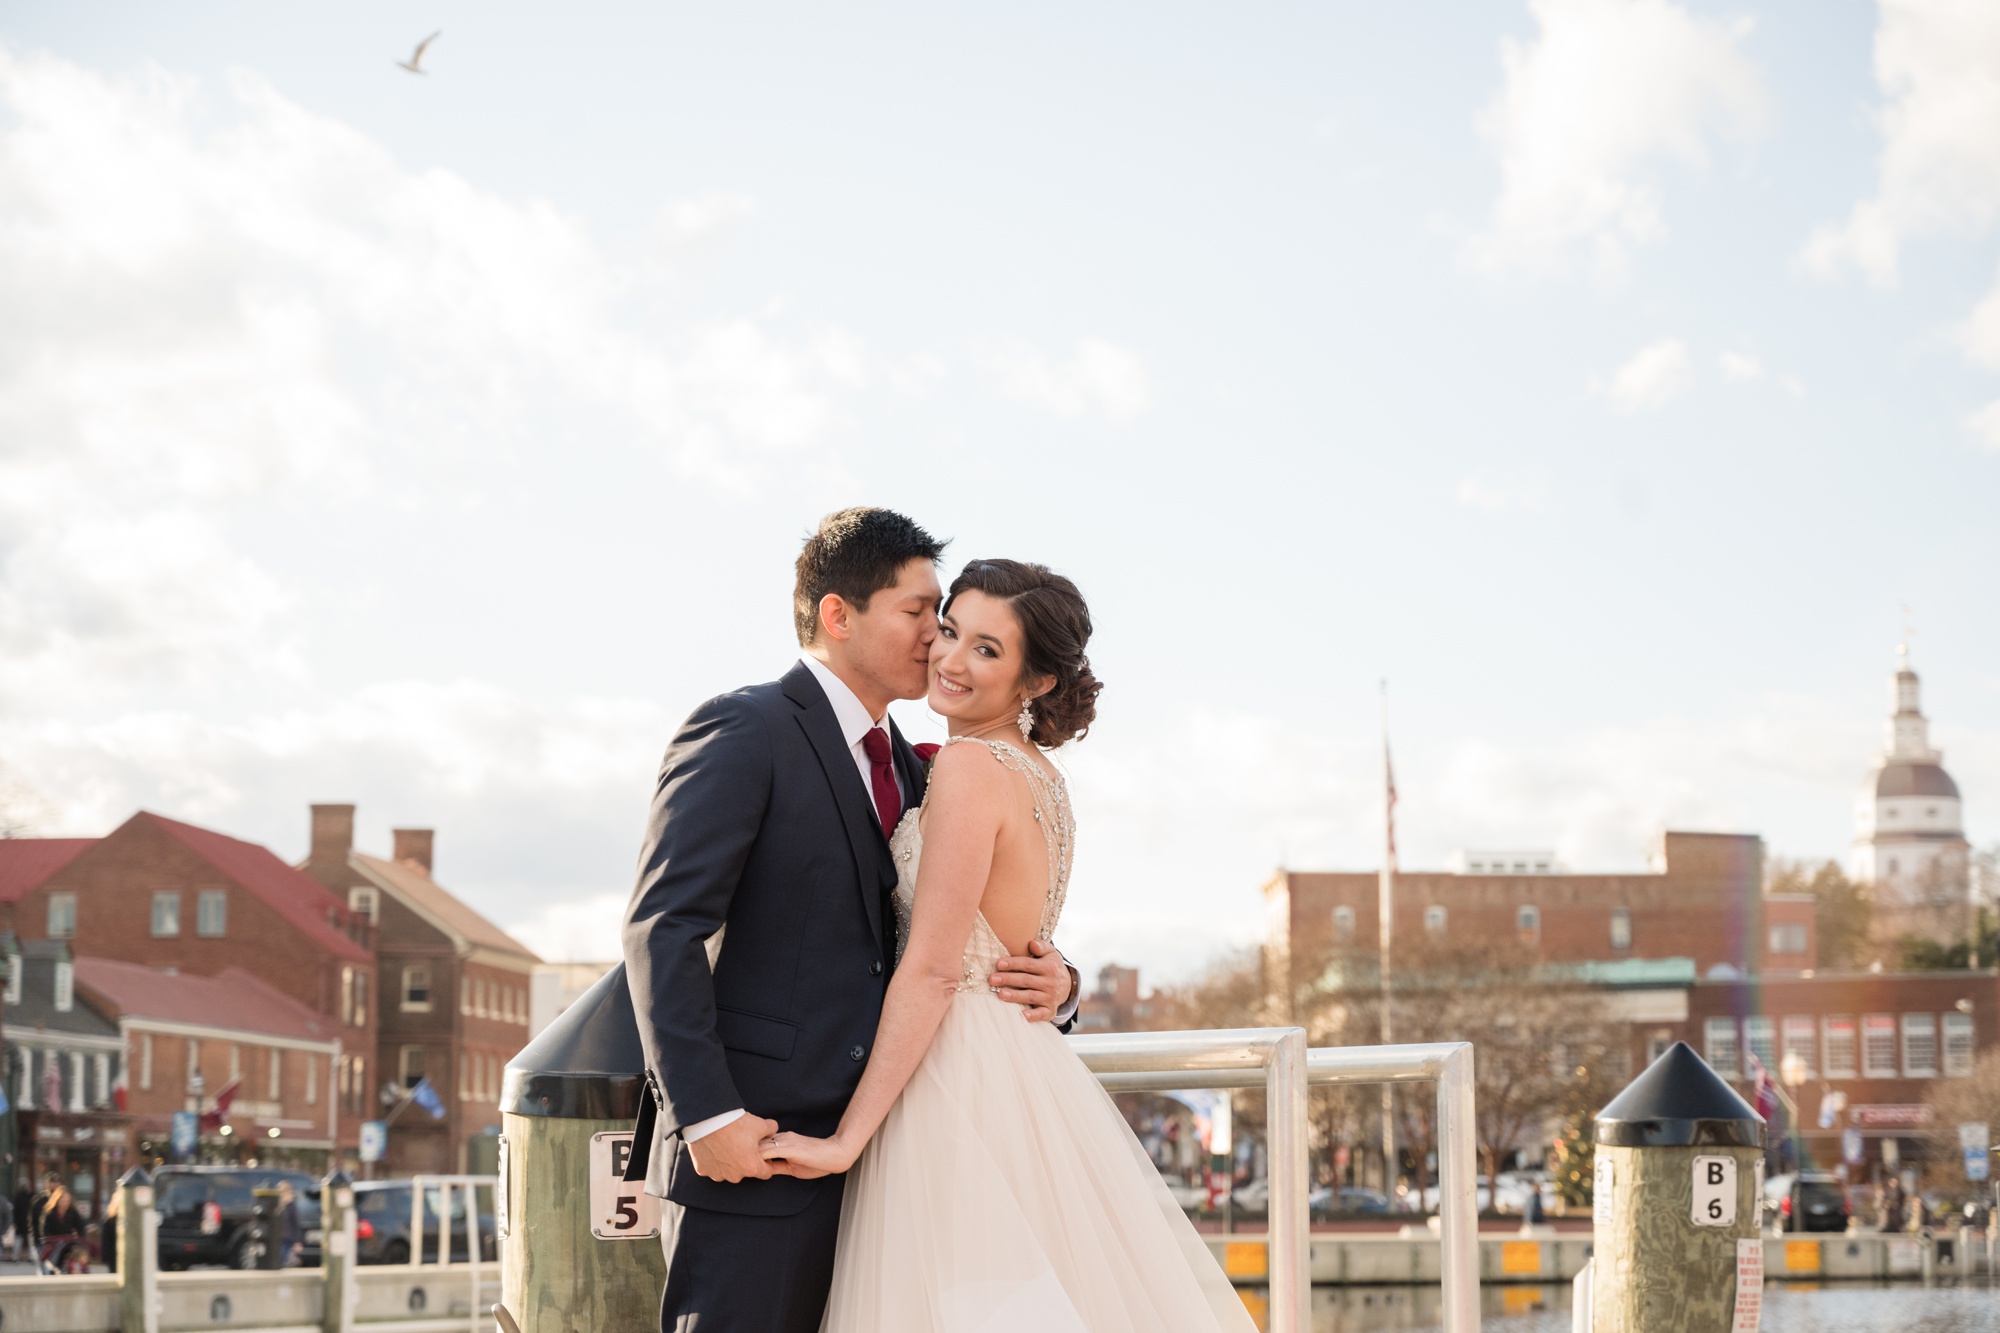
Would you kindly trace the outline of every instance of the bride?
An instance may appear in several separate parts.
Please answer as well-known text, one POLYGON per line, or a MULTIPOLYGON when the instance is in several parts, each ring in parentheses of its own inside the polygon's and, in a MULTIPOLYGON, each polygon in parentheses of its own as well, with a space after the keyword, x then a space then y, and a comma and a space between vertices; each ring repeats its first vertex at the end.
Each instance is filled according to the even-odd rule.
POLYGON ((1012 1333, 1250 1332, 1255 1325, 1110 1099, 1054 1029, 994 995, 985 982, 999 960, 1051 939, 1066 892, 1076 830, 1063 776, 1042 752, 1085 734, 1099 689, 1084 653, 1092 625, 1075 584, 1039 565, 988 559, 971 563, 952 584, 930 654, 929 706, 948 720, 951 738, 936 756, 922 807, 905 815, 890 842, 897 864, 898 962, 889 985, 872 1057, 835 1133, 825 1140, 784 1131, 762 1142, 773 1169, 806 1178, 849 1170, 824 1333, 1012 1333))

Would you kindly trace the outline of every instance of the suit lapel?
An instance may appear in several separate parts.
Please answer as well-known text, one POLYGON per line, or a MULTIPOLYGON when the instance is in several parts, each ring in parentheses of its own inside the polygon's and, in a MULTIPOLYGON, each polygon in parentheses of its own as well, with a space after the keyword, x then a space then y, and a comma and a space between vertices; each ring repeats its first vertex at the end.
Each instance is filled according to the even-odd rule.
POLYGON ((803 663, 794 667, 781 681, 785 694, 801 707, 797 720, 812 747, 833 794, 848 838, 871 934, 878 938, 882 936, 880 868, 887 860, 887 846, 854 762, 823 689, 803 663))

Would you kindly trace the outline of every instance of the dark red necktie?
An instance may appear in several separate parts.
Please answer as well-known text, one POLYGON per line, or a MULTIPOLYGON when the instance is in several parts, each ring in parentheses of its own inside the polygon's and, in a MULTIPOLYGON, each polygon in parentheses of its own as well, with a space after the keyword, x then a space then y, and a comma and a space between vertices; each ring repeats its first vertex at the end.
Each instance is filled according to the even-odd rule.
POLYGON ((885 837, 894 833, 902 811, 902 798, 892 762, 892 749, 886 728, 877 726, 863 736, 863 748, 871 764, 871 778, 872 794, 885 837))

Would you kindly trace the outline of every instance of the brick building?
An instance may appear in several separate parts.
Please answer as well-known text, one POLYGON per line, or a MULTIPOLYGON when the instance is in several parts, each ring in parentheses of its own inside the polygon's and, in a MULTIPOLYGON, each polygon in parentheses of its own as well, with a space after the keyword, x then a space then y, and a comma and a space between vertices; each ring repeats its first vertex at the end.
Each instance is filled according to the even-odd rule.
POLYGON ((447 1109, 439 1120, 409 1107, 394 1114, 384 1169, 390 1173, 491 1170, 497 1145, 499 1091, 504 1067, 529 1039, 531 987, 538 957, 448 891, 432 878, 434 835, 430 829, 394 829, 392 857, 383 859, 353 849, 354 806, 326 804, 312 806, 310 853, 302 868, 374 925, 379 977, 379 1068, 405 1093, 427 1077, 447 1109))
POLYGON ((1976 1057, 1992 1049, 2000 1035, 2000 975, 1988 970, 1910 973, 1854 973, 1729 981, 1699 981, 1688 987, 1686 1020, 1649 1027, 1641 1035, 1649 1049, 1683 1039, 1749 1095, 1755 1059, 1779 1082, 1790 1072, 1807 1159, 1824 1168, 1840 1162, 1842 1130, 1859 1130, 1864 1147, 1863 1174, 1882 1159, 1882 1141, 1895 1138, 1901 1162, 1923 1160, 1923 1135, 1931 1126, 1931 1099, 1937 1083, 1970 1076, 1976 1057))
POLYGON ((23 941, 0 935, 0 951, 6 959, 5 1019, 0 1034, 6 1045, 6 1085, 9 1099, 6 1189, 10 1196, 22 1183, 36 1189, 45 1173, 57 1172, 71 1188, 87 1218, 101 1218, 112 1186, 133 1159, 132 1123, 118 1103, 124 1051, 117 1024, 80 986, 67 945, 60 941, 23 941))
POLYGON ((62 939, 76 955, 212 977, 237 968, 319 1016, 332 1018, 342 1052, 332 1091, 338 1102, 336 1142, 344 1160, 353 1160, 360 1122, 368 1111, 377 1018, 372 924, 314 878, 287 865, 264 847, 143 811, 100 840, 0 840, 0 930, 11 929, 23 939, 62 939))
POLYGON ((1148 1030, 1152 1025, 1152 1008, 1149 997, 1141 995, 1139 969, 1109 964, 1099 969, 1095 988, 1084 994, 1079 1003, 1075 1030, 1079 1032, 1131 1032, 1148 1030))
MULTIPOLYGON (((1467 858, 1464 871, 1399 872, 1395 878, 1394 937, 1405 942, 1431 936, 1521 940, 1548 962, 1575 963, 1685 958, 1704 976, 1720 968, 1739 975, 1766 969, 1801 970, 1813 966, 1812 901, 1798 896, 1771 898, 1762 893, 1764 856, 1761 838, 1751 835, 1666 832, 1655 852, 1653 871, 1627 874, 1571 874, 1555 869, 1552 859, 1519 858, 1520 867, 1496 857, 1467 858)), ((1299 982, 1298 969, 1341 949, 1373 950, 1377 939, 1379 875, 1373 871, 1344 873, 1280 871, 1264 885, 1268 925, 1265 955, 1269 980, 1299 982)))
POLYGON ((75 964, 75 986, 95 1009, 115 1019, 125 1055, 124 1096, 142 1159, 167 1158, 172 1114, 196 1102, 212 1110, 224 1099, 228 1103, 218 1125, 203 1128, 200 1157, 206 1161, 252 1161, 293 1165, 317 1172, 327 1169, 330 1155, 340 1141, 340 1110, 335 1093, 342 1050, 339 1019, 316 1011, 242 969, 231 967, 212 977, 107 959, 79 958, 75 964))

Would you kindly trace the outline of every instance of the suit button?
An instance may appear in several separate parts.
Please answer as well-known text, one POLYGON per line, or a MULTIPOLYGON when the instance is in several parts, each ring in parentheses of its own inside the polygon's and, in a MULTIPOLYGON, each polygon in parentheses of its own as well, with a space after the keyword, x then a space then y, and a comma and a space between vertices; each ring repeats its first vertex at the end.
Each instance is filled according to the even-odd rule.
POLYGON ((850 1048, 849 1054, 850 1059, 857 1062, 863 1060, 865 1055, 864 1048, 858 1044, 850 1048))
POLYGON ((879 959, 871 962, 869 972, 871 976, 878 976, 882 974, 883 970, 883 964, 879 959))

